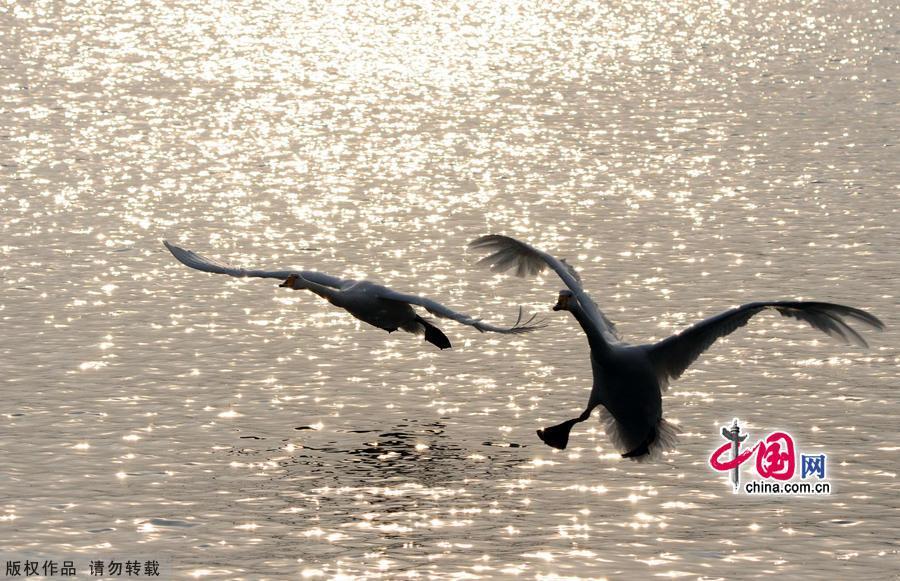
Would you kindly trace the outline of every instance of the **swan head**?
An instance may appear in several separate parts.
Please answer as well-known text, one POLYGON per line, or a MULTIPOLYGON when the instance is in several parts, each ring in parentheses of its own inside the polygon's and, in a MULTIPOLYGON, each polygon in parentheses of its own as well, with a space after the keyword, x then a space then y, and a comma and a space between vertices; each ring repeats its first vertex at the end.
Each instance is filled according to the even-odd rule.
POLYGON ((560 291, 556 305, 552 307, 552 311, 569 310, 575 305, 576 301, 572 292, 568 290, 560 291))
POLYGON ((298 274, 291 274, 283 283, 278 286, 281 287, 294 288, 294 283, 298 280, 299 276, 298 274))

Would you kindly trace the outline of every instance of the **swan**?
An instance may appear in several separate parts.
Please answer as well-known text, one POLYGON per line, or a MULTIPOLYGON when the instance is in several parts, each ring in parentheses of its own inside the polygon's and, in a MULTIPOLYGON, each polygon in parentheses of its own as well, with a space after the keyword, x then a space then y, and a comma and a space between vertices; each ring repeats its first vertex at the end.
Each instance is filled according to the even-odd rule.
POLYGON ((425 340, 442 350, 452 348, 449 339, 438 327, 416 313, 412 305, 419 306, 436 316, 451 319, 474 328, 481 332, 512 334, 528 332, 543 326, 542 321, 535 321, 535 315, 525 320, 520 306, 518 319, 512 327, 497 327, 452 310, 433 300, 415 295, 401 293, 380 285, 367 281, 346 280, 320 272, 287 270, 281 271, 250 270, 233 267, 179 247, 164 240, 163 244, 180 262, 191 268, 211 273, 224 274, 236 277, 255 277, 281 279, 285 281, 278 286, 299 290, 303 289, 311 291, 336 306, 342 308, 359 320, 392 333, 398 329, 424 336, 425 340))
POLYGON ((679 430, 663 418, 661 395, 672 381, 678 379, 691 364, 718 339, 728 335, 746 324, 756 314, 773 309, 783 316, 805 321, 813 327, 845 342, 867 347, 866 341, 844 321, 843 317, 879 330, 884 330, 884 324, 876 317, 862 310, 843 305, 820 302, 794 301, 753 302, 728 310, 699 322, 679 333, 653 344, 630 345, 621 341, 614 326, 587 294, 575 269, 564 261, 514 238, 500 235, 487 235, 472 241, 469 248, 491 253, 478 262, 500 273, 514 267, 519 277, 541 273, 548 266, 558 274, 568 289, 560 291, 554 311, 567 310, 573 315, 587 336, 591 353, 593 384, 587 406, 580 416, 538 431, 539 438, 552 448, 565 449, 573 426, 588 419, 593 409, 599 406, 601 419, 608 436, 624 458, 639 460, 657 457, 660 453, 674 448, 679 430))

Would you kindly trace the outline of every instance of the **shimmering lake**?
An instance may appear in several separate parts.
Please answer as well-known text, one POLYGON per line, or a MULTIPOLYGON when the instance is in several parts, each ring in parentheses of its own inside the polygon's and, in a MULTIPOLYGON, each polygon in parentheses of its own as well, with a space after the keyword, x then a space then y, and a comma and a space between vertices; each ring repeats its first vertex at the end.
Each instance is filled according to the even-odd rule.
POLYGON ((10 2, 0 9, 0 387, 0 558, 75 559, 83 577, 88 559, 158 558, 172 578, 688 578, 897 578, 900 519, 897 440, 900 243, 897 2, 584 2, 234 1, 224 2, 10 2), (562 453, 543 445, 534 432, 580 412, 592 384, 586 339, 569 314, 549 312, 562 283, 553 275, 524 280, 479 269, 465 243, 486 233, 506 233, 529 241, 575 263, 594 298, 631 342, 653 341, 731 306, 758 299, 816 299, 863 307, 885 320, 886 333, 865 332, 871 349, 846 346, 793 320, 766 313, 715 346, 664 396, 665 415, 683 429, 677 452, 655 463, 621 460, 595 420, 579 425, 562 453), (227 278, 186 269, 163 248, 162 238, 241 266, 308 269, 379 281, 500 324, 513 322, 518 304, 548 317, 549 327, 532 334, 501 337, 443 320, 454 349, 441 352, 414 336, 372 329, 309 293, 277 288, 277 281, 227 278), (732 494, 727 475, 710 470, 707 460, 735 416, 754 439, 784 429, 809 453, 827 453, 832 495, 800 498, 732 494))

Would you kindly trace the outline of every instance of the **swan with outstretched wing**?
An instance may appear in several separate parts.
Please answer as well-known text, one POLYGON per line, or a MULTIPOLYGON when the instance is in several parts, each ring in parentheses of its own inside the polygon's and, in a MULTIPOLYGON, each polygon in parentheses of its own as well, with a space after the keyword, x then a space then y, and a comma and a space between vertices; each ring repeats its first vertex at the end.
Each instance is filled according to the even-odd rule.
POLYGON ((675 335, 654 344, 628 345, 620 340, 613 325, 586 293, 576 272, 568 263, 523 242, 507 236, 489 234, 470 243, 471 248, 490 253, 479 261, 498 273, 514 268, 518 276, 537 274, 549 267, 556 272, 568 288, 560 292, 554 311, 565 310, 571 312, 586 334, 589 342, 594 383, 587 406, 580 416, 538 431, 538 436, 551 447, 565 450, 572 426, 588 419, 593 409, 599 406, 606 433, 624 457, 640 460, 652 457, 675 446, 677 428, 663 419, 661 395, 671 381, 676 379, 706 350, 717 340, 746 325, 753 316, 767 310, 773 310, 784 316, 804 321, 813 327, 845 342, 868 347, 863 337, 847 324, 847 320, 880 330, 884 330, 884 324, 876 317, 860 309, 832 303, 804 301, 752 302, 704 320, 675 335))
POLYGON ((322 297, 332 304, 345 310, 356 318, 390 333, 399 329, 416 334, 424 334, 425 340, 443 350, 451 347, 450 341, 438 327, 416 313, 412 306, 419 306, 435 316, 454 320, 483 332, 510 334, 524 333, 541 327, 542 323, 533 316, 526 319, 520 307, 517 322, 512 327, 498 327, 455 311, 431 299, 410 294, 405 294, 368 281, 347 280, 315 271, 285 270, 273 271, 236 268, 163 241, 167 249, 182 263, 191 268, 201 271, 238 277, 254 277, 278 279, 284 281, 278 286, 299 290, 308 290, 322 297))

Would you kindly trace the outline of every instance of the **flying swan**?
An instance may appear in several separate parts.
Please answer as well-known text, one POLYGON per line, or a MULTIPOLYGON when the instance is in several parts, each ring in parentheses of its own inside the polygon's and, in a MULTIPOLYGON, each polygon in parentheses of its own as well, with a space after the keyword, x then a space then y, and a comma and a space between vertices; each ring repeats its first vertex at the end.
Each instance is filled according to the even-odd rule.
POLYGON ((443 350, 451 347, 450 341, 440 329, 416 313, 412 305, 420 306, 433 315, 454 320, 483 332, 487 331, 506 334, 516 334, 531 331, 542 326, 541 322, 535 322, 535 316, 524 320, 522 308, 515 324, 507 328, 494 326, 452 310, 430 299, 410 294, 404 294, 368 281, 346 280, 319 272, 290 270, 286 271, 249 270, 233 267, 163 241, 167 249, 184 265, 202 271, 239 277, 256 277, 280 279, 284 281, 280 286, 298 290, 306 289, 324 298, 332 304, 345 310, 357 319, 391 333, 399 329, 416 334, 424 334, 425 340, 443 350))
POLYGON ((571 428, 577 423, 587 420, 595 407, 601 406, 601 420, 608 436, 624 457, 639 460, 650 458, 674 447, 678 429, 662 418, 661 393, 719 338, 726 336, 743 326, 756 314, 772 308, 783 316, 805 321, 813 327, 845 342, 867 347, 865 340, 844 321, 843 317, 879 330, 884 330, 884 324, 876 317, 859 309, 831 303, 799 301, 754 302, 722 312, 654 344, 629 345, 619 339, 615 328, 584 290, 577 272, 568 263, 516 239, 500 235, 487 235, 471 242, 469 247, 491 253, 479 261, 497 273, 513 268, 520 277, 540 273, 548 266, 556 272, 569 289, 560 291, 554 311, 565 310, 571 312, 586 334, 589 342, 594 382, 587 406, 580 416, 538 431, 538 435, 547 445, 559 449, 566 449, 571 428))

